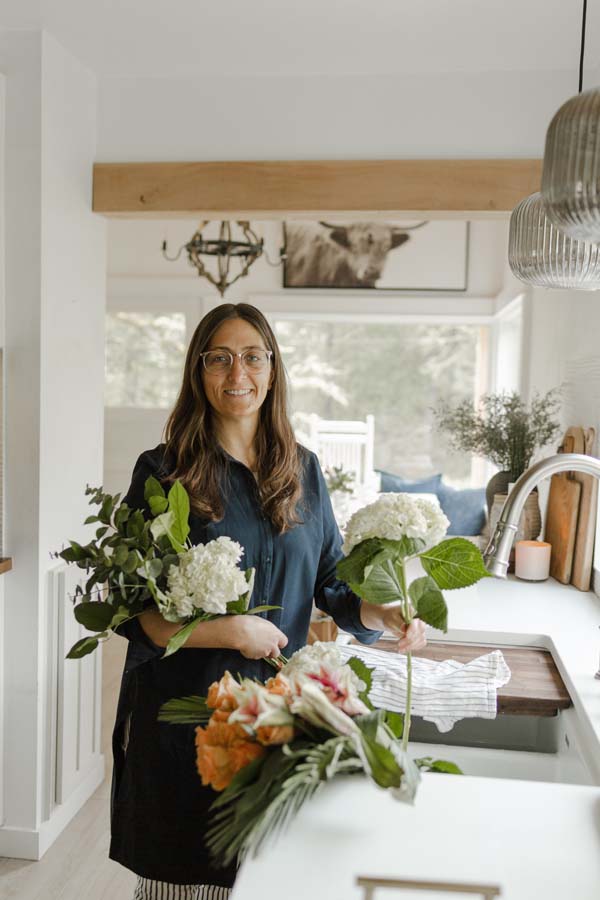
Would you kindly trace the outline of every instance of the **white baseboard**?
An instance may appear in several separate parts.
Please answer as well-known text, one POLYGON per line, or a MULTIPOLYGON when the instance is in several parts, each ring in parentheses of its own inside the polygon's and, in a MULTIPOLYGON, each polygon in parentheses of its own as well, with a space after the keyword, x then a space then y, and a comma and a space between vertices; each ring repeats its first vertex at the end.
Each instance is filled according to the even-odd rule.
POLYGON ((4 826, 0 827, 0 856, 37 861, 41 858, 103 781, 105 774, 105 763, 104 756, 100 754, 86 777, 65 802, 55 808, 49 820, 45 822, 37 829, 32 829, 4 826))

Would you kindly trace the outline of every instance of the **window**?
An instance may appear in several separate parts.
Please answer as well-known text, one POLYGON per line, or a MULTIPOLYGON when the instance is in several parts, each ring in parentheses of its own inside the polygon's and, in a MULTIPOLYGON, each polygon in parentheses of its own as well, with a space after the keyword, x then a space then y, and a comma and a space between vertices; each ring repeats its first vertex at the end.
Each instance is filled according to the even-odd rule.
POLYGON ((141 312, 131 311, 108 311, 106 322, 106 360, 105 405, 111 407, 172 408, 180 386, 187 341, 186 328, 186 317, 184 313, 141 312))
POLYGON ((449 453, 444 437, 435 428, 432 409, 442 402, 457 402, 465 398, 479 396, 486 388, 488 327, 477 324, 441 324, 388 322, 377 324, 356 321, 288 320, 274 316, 274 327, 290 379, 292 391, 292 419, 299 440, 306 443, 308 436, 308 416, 313 412, 326 419, 364 419, 369 412, 375 416, 374 467, 413 478, 441 471, 447 480, 458 486, 483 483, 467 454, 449 453))

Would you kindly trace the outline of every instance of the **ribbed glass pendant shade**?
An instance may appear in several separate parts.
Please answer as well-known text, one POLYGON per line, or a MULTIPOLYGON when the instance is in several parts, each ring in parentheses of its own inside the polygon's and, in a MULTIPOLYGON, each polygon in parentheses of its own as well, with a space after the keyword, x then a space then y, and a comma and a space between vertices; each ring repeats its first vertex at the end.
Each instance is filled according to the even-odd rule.
POLYGON ((571 238, 554 226, 547 216, 541 194, 537 191, 516 206, 511 216, 509 235, 509 265, 516 277, 528 284, 550 288, 570 288, 582 290, 600 290, 600 245, 571 238))
POLYGON ((572 237, 590 241, 600 241, 600 89, 595 88, 572 97, 556 112, 547 130, 542 179, 542 194, 547 214, 553 224, 572 237))

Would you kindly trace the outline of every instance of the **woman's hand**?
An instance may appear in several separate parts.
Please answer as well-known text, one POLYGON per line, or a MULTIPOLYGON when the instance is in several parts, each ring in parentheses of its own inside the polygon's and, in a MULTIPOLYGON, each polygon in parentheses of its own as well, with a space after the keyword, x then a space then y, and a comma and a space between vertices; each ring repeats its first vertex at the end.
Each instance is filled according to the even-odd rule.
POLYGON ((426 644, 425 630, 426 626, 422 620, 415 618, 408 627, 402 615, 401 605, 380 605, 372 604, 362 601, 360 611, 360 617, 365 627, 375 630, 391 631, 397 635, 399 639, 397 648, 399 652, 411 652, 421 650, 426 644))
POLYGON ((278 658, 282 650, 288 644, 288 639, 284 633, 272 623, 266 619, 253 615, 231 616, 229 623, 231 630, 232 641, 235 648, 245 657, 250 659, 271 658, 278 658))

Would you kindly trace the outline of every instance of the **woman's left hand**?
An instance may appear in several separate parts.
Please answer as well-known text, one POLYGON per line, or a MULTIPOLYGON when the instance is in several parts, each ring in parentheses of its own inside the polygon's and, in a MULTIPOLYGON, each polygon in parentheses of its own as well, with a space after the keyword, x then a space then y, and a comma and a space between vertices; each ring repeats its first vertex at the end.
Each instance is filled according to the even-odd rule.
POLYGON ((396 634, 399 639, 397 648, 399 652, 408 652, 417 651, 424 648, 427 642, 425 635, 426 624, 420 619, 415 618, 408 626, 403 618, 400 605, 381 605, 369 604, 362 600, 360 613, 361 619, 366 627, 378 630, 390 631, 396 634))

